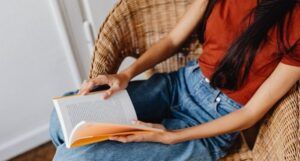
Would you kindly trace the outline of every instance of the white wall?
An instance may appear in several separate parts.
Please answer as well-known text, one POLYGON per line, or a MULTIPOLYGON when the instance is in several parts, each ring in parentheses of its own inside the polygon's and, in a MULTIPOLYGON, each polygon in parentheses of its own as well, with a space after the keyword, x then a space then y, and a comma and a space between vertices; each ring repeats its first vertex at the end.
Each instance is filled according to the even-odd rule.
POLYGON ((50 0, 8 0, 0 2, 0 83, 0 160, 4 160, 15 155, 38 145, 48 140, 48 121, 52 106, 51 97, 60 95, 64 92, 75 88, 75 83, 70 71, 65 49, 54 18, 53 12, 50 6, 50 0))
POLYGON ((85 19, 91 23, 93 30, 94 37, 96 37, 98 33, 100 25, 105 19, 107 15, 112 9, 112 8, 117 2, 117 0, 108 0, 110 1, 104 0, 83 0, 82 3, 83 9, 85 12, 85 19))
MULTIPOLYGON (((48 124, 50 113, 53 107, 51 100, 52 97, 60 95, 79 86, 82 79, 86 80, 90 62, 91 44, 87 43, 84 30, 83 23, 89 21, 92 26, 93 34, 97 35, 99 27, 116 0, 109 1, 103 0, 84 0, 80 1, 60 0, 7 0, 5 1, 0 1, 0 102, 0 161, 10 158, 37 146, 49 140, 48 129, 48 124)), ((135 60, 129 59, 122 64, 123 68, 135 60)), ((137 79, 142 79, 145 77, 141 76, 137 79)))
POLYGON ((100 25, 104 20, 111 9, 116 0, 82 0, 78 1, 66 0, 59 0, 61 5, 63 9, 63 15, 66 22, 65 22, 68 29, 68 33, 72 47, 74 52, 74 56, 77 62, 81 79, 86 79, 90 65, 90 62, 94 47, 94 40, 98 33, 100 25))
MULTIPOLYGON (((107 16, 110 11, 117 1, 118 0, 89 0, 75 1, 77 2, 66 0, 62 0, 60 5, 64 6, 64 16, 67 21, 68 35, 69 33, 71 43, 74 49, 74 55, 77 62, 79 66, 79 72, 82 79, 86 79, 90 65, 91 58, 94 48, 94 41, 98 34, 100 26, 107 16), (84 24, 88 24, 90 26, 87 28, 85 28, 84 24)), ((135 61, 135 59, 130 57, 124 60, 120 67, 120 70, 124 69, 135 61)), ((146 77, 143 73, 134 78, 135 80, 139 79, 145 79, 146 77)))

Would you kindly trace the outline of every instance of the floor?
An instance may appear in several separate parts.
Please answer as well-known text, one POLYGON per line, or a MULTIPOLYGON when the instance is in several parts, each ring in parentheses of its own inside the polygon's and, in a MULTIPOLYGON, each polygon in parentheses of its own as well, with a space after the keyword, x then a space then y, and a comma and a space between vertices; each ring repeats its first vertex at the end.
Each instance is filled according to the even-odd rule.
MULTIPOLYGON (((55 151, 55 149, 52 143, 50 142, 47 143, 42 145, 25 153, 18 156, 8 161, 52 161, 55 151)), ((241 157, 245 159, 244 161, 252 161, 252 155, 250 150, 246 147, 245 143, 241 145, 239 144, 235 145, 238 146, 232 149, 239 149, 239 153, 235 153, 231 154, 231 157, 230 157, 221 161, 226 161, 231 160, 229 161, 236 160, 232 158, 239 158, 241 157)))
POLYGON ((54 157, 55 149, 51 142, 49 142, 47 143, 42 145, 25 153, 18 156, 8 161, 52 161, 53 155, 54 157))

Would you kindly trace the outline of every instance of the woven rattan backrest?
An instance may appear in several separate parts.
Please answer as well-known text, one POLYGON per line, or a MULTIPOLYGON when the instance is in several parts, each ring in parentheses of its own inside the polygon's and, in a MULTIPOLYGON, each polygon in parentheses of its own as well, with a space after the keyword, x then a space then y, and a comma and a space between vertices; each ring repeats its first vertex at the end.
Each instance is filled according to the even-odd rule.
MULTIPOLYGON (((120 0, 114 7, 107 17, 101 27, 96 41, 89 74, 89 78, 93 78, 101 74, 109 74, 117 72, 118 68, 125 57, 129 56, 138 57, 146 51, 152 44, 156 42, 171 30, 176 24, 185 12, 193 0, 120 0)), ((287 160, 291 161, 299 158, 300 153, 299 142, 300 133, 299 126, 299 97, 300 88, 298 83, 297 89, 296 87, 275 107, 275 111, 266 117, 268 121, 263 125, 259 132, 258 137, 253 150, 253 155, 258 161, 269 160, 287 160)), ((187 40, 180 49, 175 56, 156 66, 155 70, 159 72, 167 72, 175 70, 184 65, 189 60, 197 58, 201 52, 201 48, 195 31, 187 40)), ((226 157, 225 160, 249 160, 249 151, 240 150, 238 154, 226 157)))
MULTIPOLYGON (((107 73, 115 73, 123 59, 128 56, 137 57, 146 51, 152 44, 156 42, 169 32, 176 24, 185 12, 193 0, 120 0, 109 14, 100 29, 95 45, 94 53, 89 77, 92 78, 100 74, 107 73)), ((167 72, 175 70, 184 65, 189 60, 197 58, 201 52, 201 49, 195 31, 187 40, 175 56, 156 66, 155 69, 160 72, 167 72)))
POLYGON ((253 156, 255 161, 300 161, 300 98, 300 85, 298 81, 298 84, 294 86, 284 98, 275 106, 273 108, 274 111, 270 111, 265 117, 261 126, 255 145, 253 149, 253 156))

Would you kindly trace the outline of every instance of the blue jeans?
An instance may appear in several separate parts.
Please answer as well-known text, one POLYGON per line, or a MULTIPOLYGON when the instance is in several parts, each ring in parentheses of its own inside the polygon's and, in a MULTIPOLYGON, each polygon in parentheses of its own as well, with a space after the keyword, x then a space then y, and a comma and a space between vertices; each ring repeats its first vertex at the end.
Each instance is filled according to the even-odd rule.
MULTIPOLYGON (((198 125, 210 121, 239 109, 242 106, 228 97, 219 90, 211 87, 208 79, 204 77, 198 65, 197 61, 191 61, 187 66, 182 68, 175 72, 156 74, 147 80, 143 81, 136 81, 130 82, 127 89, 131 98, 139 119, 143 121, 161 123, 168 129, 181 129, 198 125)), ((51 115, 50 126, 50 134, 53 142, 57 149, 54 160, 59 161, 156 161, 210 161, 217 160, 227 154, 228 149, 230 148, 237 136, 238 132, 207 138, 188 141, 171 145, 167 145, 159 143, 142 142, 138 143, 121 143, 114 141, 106 141, 77 148, 67 149, 65 145, 63 136, 57 116, 54 110, 51 115)), ((78 90, 64 94, 66 95, 76 94, 78 90)))

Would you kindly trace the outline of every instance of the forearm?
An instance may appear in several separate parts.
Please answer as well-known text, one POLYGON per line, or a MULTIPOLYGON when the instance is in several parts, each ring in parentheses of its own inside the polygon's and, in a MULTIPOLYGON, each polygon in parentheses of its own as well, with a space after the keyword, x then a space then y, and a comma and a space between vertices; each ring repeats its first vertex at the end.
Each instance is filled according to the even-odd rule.
POLYGON ((144 54, 140 57, 128 68, 121 72, 127 75, 130 79, 139 74, 153 67, 157 64, 165 60, 175 54, 176 46, 174 46, 172 42, 168 36, 166 36, 166 37, 162 39, 149 48, 144 54))
POLYGON ((261 86, 254 95, 245 106, 238 110, 210 122, 205 123, 200 125, 185 129, 175 131, 176 135, 176 142, 186 141, 188 140, 204 138, 211 137, 227 133, 244 130, 252 126, 264 116, 278 100, 284 96, 295 83, 299 80, 300 76, 300 67, 293 67, 285 65, 280 64, 272 74, 261 86))
POLYGON ((126 74, 129 78, 131 78, 143 72, 148 69, 153 67, 157 64, 170 57, 174 54, 176 50, 186 39, 192 32, 202 18, 208 4, 208 0, 195 0, 181 19, 171 31, 168 35, 156 43, 150 48, 133 64, 122 73, 126 74))
MULTIPOLYGON (((263 117, 278 100, 289 91, 289 90, 300 78, 300 67, 294 67, 289 65, 285 65, 280 63, 273 73, 271 75, 260 87, 254 95, 248 102, 245 106, 237 110, 210 122, 205 123, 192 127, 183 129, 175 130, 166 130, 162 132, 158 132, 138 134, 126 136, 122 136, 111 139, 126 143, 127 142, 143 142, 147 141, 154 142, 158 142, 166 144, 173 144, 191 140, 204 138, 211 137, 223 134, 242 130, 250 127, 263 117)), ((150 127, 154 127, 153 124, 150 123, 150 127)), ((144 125, 149 126, 148 123, 144 125)))
POLYGON ((197 139, 211 137, 224 134, 243 130, 252 126, 254 122, 250 119, 251 117, 243 110, 245 109, 241 109, 239 110, 234 112, 230 114, 210 122, 205 123, 200 125, 188 128, 175 131, 177 134, 176 142, 180 142, 197 139))

